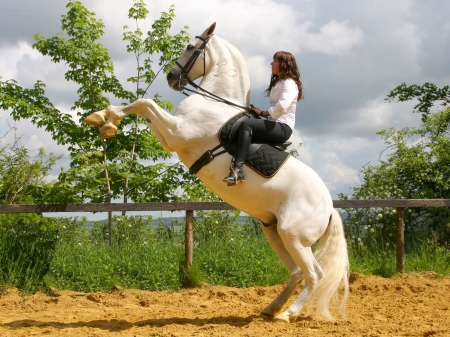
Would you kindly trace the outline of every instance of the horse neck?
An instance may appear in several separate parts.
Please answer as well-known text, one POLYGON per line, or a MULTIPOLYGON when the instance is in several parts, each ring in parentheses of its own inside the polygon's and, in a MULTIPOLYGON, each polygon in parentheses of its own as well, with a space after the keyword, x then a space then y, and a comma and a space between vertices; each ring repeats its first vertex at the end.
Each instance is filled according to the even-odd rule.
POLYGON ((244 58, 237 48, 232 45, 225 40, 215 35, 210 41, 211 47, 205 56, 210 58, 210 67, 200 83, 201 87, 218 96, 240 105, 245 106, 249 106, 250 100, 250 82, 247 67, 244 58))

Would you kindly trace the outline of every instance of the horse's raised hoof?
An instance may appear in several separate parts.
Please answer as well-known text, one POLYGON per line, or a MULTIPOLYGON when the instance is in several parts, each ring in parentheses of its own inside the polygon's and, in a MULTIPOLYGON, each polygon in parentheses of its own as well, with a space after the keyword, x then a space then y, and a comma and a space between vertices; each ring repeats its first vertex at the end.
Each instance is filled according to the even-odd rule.
POLYGON ((104 126, 103 126, 100 133, 100 139, 106 139, 110 138, 115 137, 116 134, 118 129, 116 125, 112 124, 108 124, 104 126))
POLYGON ((105 123, 105 119, 104 116, 97 113, 92 113, 92 114, 86 117, 85 119, 85 123, 92 126, 97 126, 97 127, 102 125, 105 123))

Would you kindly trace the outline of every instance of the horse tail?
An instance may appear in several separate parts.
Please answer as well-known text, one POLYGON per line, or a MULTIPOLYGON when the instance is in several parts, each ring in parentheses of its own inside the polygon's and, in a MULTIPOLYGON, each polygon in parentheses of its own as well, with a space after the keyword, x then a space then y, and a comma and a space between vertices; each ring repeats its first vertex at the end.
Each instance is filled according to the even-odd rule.
POLYGON ((317 247, 314 253, 316 260, 322 268, 324 273, 322 278, 318 282, 312 293, 310 304, 316 303, 316 314, 321 317, 327 319, 334 319, 329 310, 330 302, 337 301, 341 315, 345 318, 345 308, 349 292, 349 261, 347 247, 347 243, 345 238, 342 220, 338 212, 333 209, 327 229, 320 239, 317 247), (339 289, 343 286, 343 295, 339 301, 339 289))

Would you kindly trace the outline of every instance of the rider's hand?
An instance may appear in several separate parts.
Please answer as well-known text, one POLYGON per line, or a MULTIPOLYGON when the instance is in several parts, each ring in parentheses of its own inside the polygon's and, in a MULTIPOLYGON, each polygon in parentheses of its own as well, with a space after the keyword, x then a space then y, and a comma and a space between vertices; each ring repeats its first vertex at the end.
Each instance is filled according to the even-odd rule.
POLYGON ((251 108, 251 112, 255 114, 256 116, 260 116, 261 114, 261 110, 259 108, 252 106, 251 108))

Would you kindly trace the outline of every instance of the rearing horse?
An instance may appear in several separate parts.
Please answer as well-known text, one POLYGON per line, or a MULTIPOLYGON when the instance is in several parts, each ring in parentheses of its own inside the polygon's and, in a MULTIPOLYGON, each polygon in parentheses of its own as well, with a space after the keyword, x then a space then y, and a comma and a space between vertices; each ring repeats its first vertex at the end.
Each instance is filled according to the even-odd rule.
MULTIPOLYGON (((348 297, 349 261, 341 218, 333 206, 331 196, 324 183, 312 169, 293 157, 289 157, 276 175, 269 179, 244 166, 245 182, 229 188, 221 179, 228 174, 231 157, 228 153, 216 158, 197 172, 198 178, 225 202, 261 221, 264 234, 275 252, 290 272, 290 281, 277 297, 260 314, 280 321, 291 322, 296 320, 302 307, 307 303, 315 305, 317 315, 332 320, 329 307, 332 300, 337 299, 339 288, 343 285, 344 291, 339 302, 342 314, 348 297), (292 304, 283 312, 283 307, 304 279, 305 283, 300 293, 292 304), (320 239, 314 254, 310 246, 320 239)), ((200 87, 209 93, 224 100, 229 104, 198 94, 194 94, 183 100, 173 115, 166 112, 150 99, 139 99, 126 106, 110 106, 87 117, 85 122, 96 127, 103 125, 100 136, 103 139, 115 136, 118 123, 129 114, 137 114, 143 117, 162 145, 165 151, 176 152, 183 163, 189 167, 208 150, 219 145, 218 133, 223 124, 242 110, 239 106, 249 107, 250 85, 247 67, 243 56, 233 45, 214 34, 215 22, 201 35, 192 40, 167 77, 169 87, 180 92, 187 83, 202 77, 200 87)))

